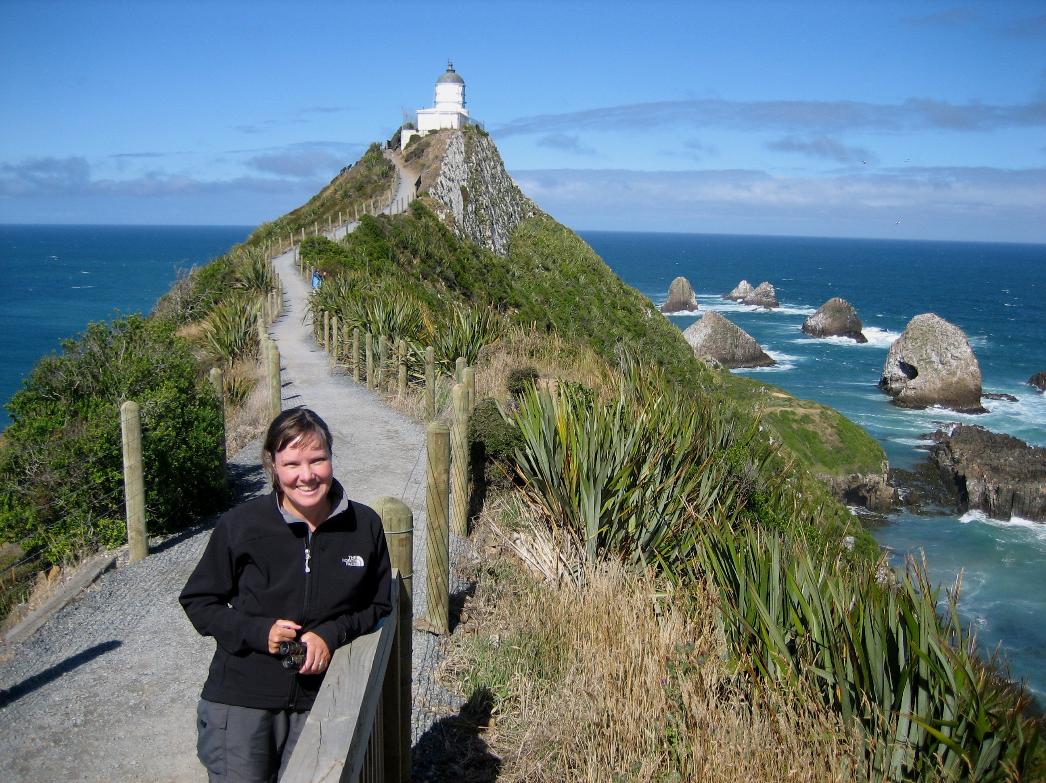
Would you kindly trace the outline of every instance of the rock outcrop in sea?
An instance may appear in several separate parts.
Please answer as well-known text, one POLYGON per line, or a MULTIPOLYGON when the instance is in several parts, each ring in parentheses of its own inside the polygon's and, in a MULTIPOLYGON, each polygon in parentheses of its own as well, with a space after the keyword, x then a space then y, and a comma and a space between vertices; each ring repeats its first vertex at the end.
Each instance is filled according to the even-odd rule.
POLYGON ((878 385, 880 389, 893 397, 895 403, 903 407, 920 408, 939 405, 962 412, 975 413, 986 412, 981 405, 981 372, 976 358, 965 335, 960 328, 931 313, 916 315, 909 323, 900 338, 894 342, 888 353, 878 385))
POLYGON ((775 288, 771 283, 764 281, 754 288, 745 280, 741 280, 733 290, 721 297, 725 300, 734 301, 754 306, 758 306, 770 309, 779 306, 775 288))
POLYGON ((695 293, 689 281, 684 276, 677 276, 670 285, 667 301, 660 307, 661 313, 671 313, 683 311, 696 311, 698 307, 695 293))
POLYGON ((1037 373, 1029 378, 1027 382, 1030 385, 1038 389, 1039 391, 1046 392, 1046 371, 1037 373))
POLYGON ((683 332, 683 336, 692 347, 699 358, 710 358, 729 368, 744 368, 770 366, 775 364, 774 360, 766 354, 750 335, 716 312, 710 310, 683 332))
POLYGON ((445 218, 447 211, 453 216, 452 225, 460 236, 469 239, 501 256, 506 256, 513 231, 526 218, 539 213, 535 204, 522 193, 505 169, 499 153, 489 137, 476 131, 464 132, 450 131, 439 175, 428 191, 437 202, 437 208, 445 218))
POLYGON ((736 287, 728 293, 723 295, 722 299, 726 300, 743 302, 747 297, 751 295, 754 290, 750 283, 746 280, 742 279, 736 287))
POLYGON ((859 343, 866 343, 867 339, 862 333, 863 325, 852 305, 842 298, 833 297, 820 306, 815 313, 807 318, 802 325, 801 330, 808 335, 819 338, 834 336, 844 337, 852 339, 859 343))
POLYGON ((930 452, 930 459, 937 467, 946 483, 956 488, 963 511, 970 509, 982 510, 991 517, 1005 520, 1014 516, 1046 523, 1046 448, 1034 447, 1010 435, 994 433, 978 426, 957 425, 950 434, 938 431, 933 437, 936 442, 930 452))

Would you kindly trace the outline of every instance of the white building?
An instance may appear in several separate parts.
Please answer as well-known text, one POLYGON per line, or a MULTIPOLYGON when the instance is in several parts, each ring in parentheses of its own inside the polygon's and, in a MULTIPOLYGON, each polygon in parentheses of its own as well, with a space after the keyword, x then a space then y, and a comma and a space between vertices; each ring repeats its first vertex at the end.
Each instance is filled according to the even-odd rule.
POLYGON ((430 132, 448 128, 460 129, 470 122, 469 113, 465 106, 464 91, 465 85, 463 79, 455 70, 452 63, 448 62, 447 70, 435 82, 434 104, 432 108, 418 109, 417 114, 417 130, 401 130, 401 150, 415 136, 424 135, 430 132))

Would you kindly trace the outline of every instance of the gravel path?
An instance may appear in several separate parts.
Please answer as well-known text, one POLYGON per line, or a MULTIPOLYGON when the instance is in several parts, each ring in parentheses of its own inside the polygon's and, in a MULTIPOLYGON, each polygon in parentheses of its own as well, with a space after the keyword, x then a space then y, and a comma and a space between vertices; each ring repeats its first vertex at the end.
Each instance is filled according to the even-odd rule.
MULTIPOLYGON (((195 706, 213 649, 213 641, 197 635, 177 603, 177 595, 202 552, 211 528, 206 524, 160 543, 146 560, 130 565, 124 560, 23 642, 0 650, 0 766, 5 781, 202 781, 207 778, 195 755, 195 706)), ((285 313, 269 328, 280 349, 283 368, 283 407, 306 404, 325 418, 333 433, 335 473, 352 497, 368 503, 383 494, 400 498, 414 510, 414 600, 419 616, 425 608, 425 551, 424 426, 384 406, 375 394, 328 370, 327 356, 314 343, 303 319, 307 288, 293 268, 293 254, 286 253, 275 261, 285 288, 285 313)), ((432 770, 435 742, 426 740, 433 723, 456 714, 462 701, 439 687, 431 678, 441 656, 439 640, 429 634, 414 632, 414 719, 415 765, 432 770)), ((255 442, 229 462, 241 498, 266 490, 255 442)), ((452 594, 467 590, 454 576, 454 560, 469 556, 466 541, 452 539, 452 594)), ((398 193, 407 193, 401 176, 398 193)))

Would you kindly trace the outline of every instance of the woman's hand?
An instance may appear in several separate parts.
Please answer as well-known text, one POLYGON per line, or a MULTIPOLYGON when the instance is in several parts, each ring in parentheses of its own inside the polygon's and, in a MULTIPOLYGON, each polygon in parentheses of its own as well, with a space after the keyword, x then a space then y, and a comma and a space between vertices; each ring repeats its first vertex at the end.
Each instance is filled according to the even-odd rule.
POLYGON ((326 671, 331 659, 330 651, 323 639, 311 631, 302 635, 301 640, 306 646, 306 660, 299 670, 300 674, 320 674, 326 671))
POLYGON ((275 655, 279 653, 280 642, 291 641, 296 639, 301 626, 289 620, 281 619, 277 619, 271 628, 268 635, 268 649, 269 653, 275 655))

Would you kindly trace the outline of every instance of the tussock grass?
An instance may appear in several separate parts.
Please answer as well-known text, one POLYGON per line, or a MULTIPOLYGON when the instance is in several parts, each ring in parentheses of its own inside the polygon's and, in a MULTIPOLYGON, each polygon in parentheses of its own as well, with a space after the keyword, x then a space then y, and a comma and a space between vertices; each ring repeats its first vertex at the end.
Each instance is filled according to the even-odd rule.
POLYGON ((469 611, 468 635, 448 660, 448 670, 464 685, 467 696, 484 690, 493 696, 492 722, 484 737, 503 762, 501 781, 764 781, 874 781, 865 763, 861 738, 817 702, 794 691, 755 688, 724 662, 726 649, 713 593, 702 584, 674 592, 648 573, 627 569, 613 560, 584 569, 580 586, 566 579, 554 584, 533 576, 514 559, 501 554, 486 565, 469 611))

